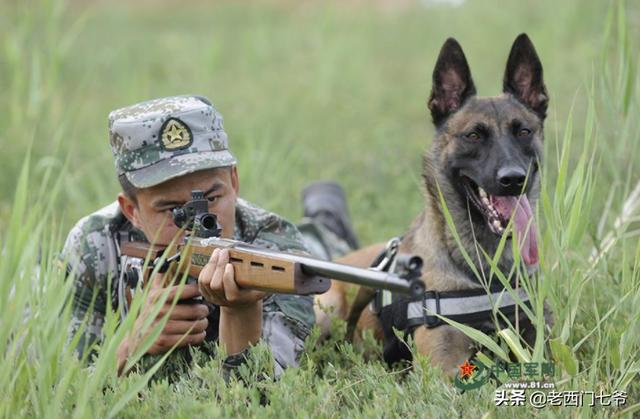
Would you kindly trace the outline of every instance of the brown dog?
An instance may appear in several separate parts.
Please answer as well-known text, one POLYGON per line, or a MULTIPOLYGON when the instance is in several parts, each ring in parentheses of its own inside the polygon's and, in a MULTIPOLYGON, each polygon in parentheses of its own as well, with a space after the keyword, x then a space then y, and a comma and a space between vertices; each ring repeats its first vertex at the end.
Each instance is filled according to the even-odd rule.
MULTIPOLYGON (((503 94, 495 97, 478 97, 465 56, 458 42, 450 38, 443 45, 433 72, 433 85, 428 104, 437 132, 431 147, 424 155, 423 170, 425 208, 412 224, 402 240, 401 251, 422 257, 424 261, 423 277, 427 290, 440 292, 482 289, 481 279, 490 278, 490 268, 483 251, 492 258, 504 233, 510 236, 498 262, 499 269, 507 275, 512 271, 514 257, 509 240, 517 240, 520 257, 529 272, 534 271, 538 261, 537 237, 533 211, 539 192, 539 166, 542 155, 543 127, 548 101, 541 63, 529 38, 524 33, 515 40, 508 58, 503 84, 503 94), (446 203, 462 246, 473 261, 473 269, 467 262, 446 220, 441 199, 446 203)), ((358 330, 373 329, 376 338, 384 338, 380 320, 370 309, 362 310, 375 294, 370 290, 360 289, 350 305, 346 295, 354 295, 347 284, 335 281, 330 291, 317 297, 316 313, 321 330, 327 334, 329 322, 328 313, 357 324, 358 330)), ((457 367, 473 355, 473 342, 466 335, 449 325, 443 324, 436 327, 419 326, 412 331, 419 354, 430 354, 431 363, 442 368, 448 374, 455 374, 457 367)), ((384 246, 375 245, 348 255, 339 262, 368 267, 384 246)), ((530 322, 520 328, 530 335, 534 332, 530 322)))

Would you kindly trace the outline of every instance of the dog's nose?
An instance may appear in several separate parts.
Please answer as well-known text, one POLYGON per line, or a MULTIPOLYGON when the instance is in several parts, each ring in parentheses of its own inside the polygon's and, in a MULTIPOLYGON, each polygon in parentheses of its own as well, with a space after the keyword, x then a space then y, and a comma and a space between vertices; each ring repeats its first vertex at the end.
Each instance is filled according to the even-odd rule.
POLYGON ((525 184, 526 174, 522 168, 514 166, 507 166, 509 167, 504 167, 498 170, 497 177, 498 182, 501 186, 506 188, 513 187, 521 187, 525 184))

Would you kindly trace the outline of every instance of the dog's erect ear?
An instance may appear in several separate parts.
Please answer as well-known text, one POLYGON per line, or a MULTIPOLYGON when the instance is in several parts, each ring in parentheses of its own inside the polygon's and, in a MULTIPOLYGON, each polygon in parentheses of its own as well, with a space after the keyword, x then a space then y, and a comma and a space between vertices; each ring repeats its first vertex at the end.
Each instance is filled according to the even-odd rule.
POLYGON ((432 91, 428 102, 428 106, 431 112, 434 124, 438 126, 451 114, 459 109, 469 97, 474 95, 476 92, 468 64, 462 49, 458 42, 452 38, 448 38, 442 47, 434 69, 432 91))
POLYGON ((541 62, 529 37, 523 33, 516 38, 510 52, 505 71, 503 86, 503 91, 514 96, 522 103, 539 115, 543 120, 546 116, 546 112, 548 103, 548 97, 545 85, 543 79, 543 70, 541 62))

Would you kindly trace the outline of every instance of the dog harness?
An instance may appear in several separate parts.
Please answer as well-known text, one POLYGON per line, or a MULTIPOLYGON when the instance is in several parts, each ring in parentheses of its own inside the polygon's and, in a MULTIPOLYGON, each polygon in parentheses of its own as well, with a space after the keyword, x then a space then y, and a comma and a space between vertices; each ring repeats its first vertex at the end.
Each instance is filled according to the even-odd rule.
MULTIPOLYGON (((405 342, 396 335, 394 329, 403 332, 405 339, 412 334, 418 326, 433 328, 446 324, 444 318, 475 328, 484 332, 494 332, 497 324, 500 328, 505 323, 498 311, 511 322, 515 322, 518 304, 530 304, 529 297, 523 288, 517 288, 510 292, 502 287, 488 291, 481 289, 437 292, 439 291, 426 291, 421 299, 416 300, 406 296, 392 293, 386 290, 378 290, 369 308, 379 317, 384 334, 384 342, 383 359, 390 365, 402 361, 412 361, 411 353, 405 342)), ((377 257, 372 266, 374 269, 394 271, 399 245, 402 237, 391 239, 381 254, 377 257)))

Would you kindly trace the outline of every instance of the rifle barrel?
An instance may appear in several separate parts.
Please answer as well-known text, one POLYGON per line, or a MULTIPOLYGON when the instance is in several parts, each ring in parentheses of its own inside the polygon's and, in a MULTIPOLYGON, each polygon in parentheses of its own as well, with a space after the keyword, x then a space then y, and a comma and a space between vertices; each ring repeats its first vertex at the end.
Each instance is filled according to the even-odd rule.
POLYGON ((303 272, 343 281, 373 288, 384 289, 396 292, 417 296, 424 294, 424 286, 421 280, 407 280, 386 272, 378 271, 371 269, 365 269, 326 261, 309 259, 309 261, 301 261, 302 268, 303 272))
MULTIPOLYGON (((328 261, 304 255, 297 255, 289 253, 283 253, 246 244, 236 242, 233 246, 235 249, 275 256, 284 259, 299 263, 304 274, 310 276, 319 276, 342 281, 373 288, 385 289, 411 295, 415 297, 422 296, 425 291, 424 283, 419 279, 408 280, 391 273, 356 267, 349 265, 328 261)), ((207 239, 212 241, 217 239, 207 239)))

